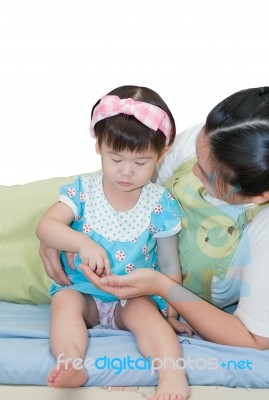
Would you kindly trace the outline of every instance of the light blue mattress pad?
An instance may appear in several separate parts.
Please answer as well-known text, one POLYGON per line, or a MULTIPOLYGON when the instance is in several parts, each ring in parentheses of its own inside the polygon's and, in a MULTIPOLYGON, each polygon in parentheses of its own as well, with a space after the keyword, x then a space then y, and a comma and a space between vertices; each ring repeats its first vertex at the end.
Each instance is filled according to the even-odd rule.
MULTIPOLYGON (((0 302, 0 384, 35 385, 46 385, 47 377, 55 362, 50 350, 49 339, 50 305, 22 305, 0 302)), ((190 385, 215 385, 235 387, 269 388, 269 351, 262 351, 215 344, 203 340, 198 337, 190 338, 178 336, 183 348, 183 359, 178 365, 185 368, 190 385)), ((133 334, 125 331, 98 328, 89 330, 90 343, 87 352, 86 357, 89 376, 86 386, 153 386, 157 384, 157 372, 152 370, 148 360, 143 359, 137 348, 133 334)))

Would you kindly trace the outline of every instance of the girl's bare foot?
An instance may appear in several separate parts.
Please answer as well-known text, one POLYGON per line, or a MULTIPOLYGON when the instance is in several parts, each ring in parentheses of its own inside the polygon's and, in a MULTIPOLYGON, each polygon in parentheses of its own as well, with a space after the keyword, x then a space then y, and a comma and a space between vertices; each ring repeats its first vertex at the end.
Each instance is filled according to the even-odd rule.
POLYGON ((166 377, 159 378, 159 384, 157 390, 156 395, 149 400, 188 400, 190 392, 189 391, 189 387, 186 380, 185 376, 180 376, 176 374, 171 373, 171 374, 164 376, 166 377))
POLYGON ((88 377, 87 372, 85 368, 79 369, 74 368, 72 364, 67 366, 65 369, 66 366, 62 364, 58 365, 56 364, 55 366, 49 374, 47 384, 51 387, 78 387, 83 385, 86 381, 88 377))

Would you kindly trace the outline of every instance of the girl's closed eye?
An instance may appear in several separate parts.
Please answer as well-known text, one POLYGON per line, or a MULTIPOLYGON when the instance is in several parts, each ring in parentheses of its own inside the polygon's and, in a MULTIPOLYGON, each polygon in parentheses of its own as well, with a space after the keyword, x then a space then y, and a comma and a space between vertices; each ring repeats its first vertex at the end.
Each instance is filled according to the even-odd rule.
POLYGON ((146 157, 142 157, 135 160, 135 164, 141 166, 145 165, 150 162, 152 161, 152 156, 144 156, 146 157))
POLYGON ((135 162, 136 165, 142 166, 146 164, 146 161, 142 161, 144 162, 141 161, 139 162, 135 162))
POLYGON ((111 157, 112 161, 116 163, 118 163, 123 160, 121 158, 111 157))

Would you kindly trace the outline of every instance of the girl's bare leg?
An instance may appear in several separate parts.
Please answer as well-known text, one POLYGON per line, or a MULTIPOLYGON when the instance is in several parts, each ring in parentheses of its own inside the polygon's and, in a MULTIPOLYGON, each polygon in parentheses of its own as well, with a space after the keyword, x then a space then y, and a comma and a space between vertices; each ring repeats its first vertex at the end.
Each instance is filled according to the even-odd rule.
POLYGON ((56 364, 48 377, 48 386, 59 387, 77 387, 83 385, 86 381, 88 377, 87 372, 83 365, 83 361, 85 356, 88 344, 88 336, 87 327, 93 326, 99 323, 98 311, 94 300, 91 296, 83 294, 72 289, 64 289, 55 294, 52 299, 51 310, 50 343, 52 352, 56 360, 56 364))
POLYGON ((143 297, 133 299, 129 299, 123 308, 118 304, 115 311, 115 323, 121 329, 127 329, 133 332, 136 338, 138 347, 144 358, 150 356, 152 361, 155 359, 168 360, 164 365, 159 364, 160 369, 158 369, 159 377, 159 382, 156 395, 151 400, 186 400, 189 396, 189 389, 184 370, 176 367, 176 361, 182 357, 181 349, 176 335, 174 331, 161 315, 158 310, 155 304, 150 298, 143 297))

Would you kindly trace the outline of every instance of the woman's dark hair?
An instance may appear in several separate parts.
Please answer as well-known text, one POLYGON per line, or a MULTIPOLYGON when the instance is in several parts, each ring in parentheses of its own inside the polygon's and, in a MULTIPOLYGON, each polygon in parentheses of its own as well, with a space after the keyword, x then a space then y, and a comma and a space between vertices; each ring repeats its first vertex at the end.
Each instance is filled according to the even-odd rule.
MULTIPOLYGON (((122 114, 121 114, 107 118, 96 123, 95 128, 95 133, 99 147, 104 142, 115 151, 119 151, 128 150, 132 152, 140 151, 144 151, 150 148, 159 154, 165 146, 166 138, 163 132, 154 130, 149 128, 139 121, 133 116, 122 114)), ((172 125, 172 129, 171 138, 168 145, 172 144, 175 138, 176 132, 175 122, 172 114, 168 107, 161 97, 154 91, 149 88, 129 85, 118 87, 107 94, 110 95, 115 95, 122 99, 131 98, 137 101, 140 101, 152 104, 164 110, 168 115, 172 125)), ((92 115, 95 108, 100 103, 100 99, 94 106, 92 110, 92 115)))
POLYGON ((239 194, 245 197, 250 197, 259 195, 269 190, 269 87, 263 87, 261 88, 252 88, 240 91, 230 96, 221 102, 211 110, 207 117, 204 131, 207 138, 210 149, 214 171, 217 173, 219 190, 224 193, 227 189, 227 184, 232 185, 239 194))

